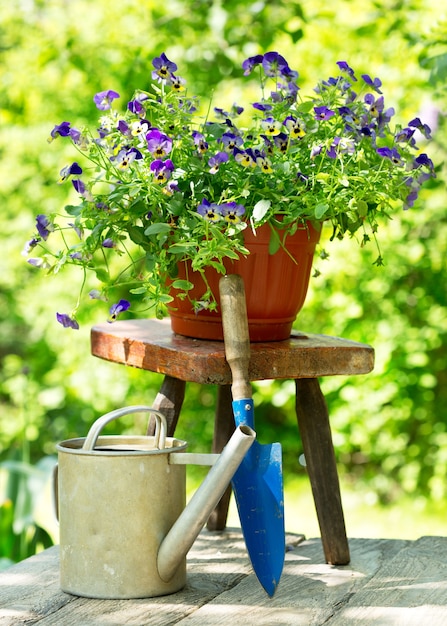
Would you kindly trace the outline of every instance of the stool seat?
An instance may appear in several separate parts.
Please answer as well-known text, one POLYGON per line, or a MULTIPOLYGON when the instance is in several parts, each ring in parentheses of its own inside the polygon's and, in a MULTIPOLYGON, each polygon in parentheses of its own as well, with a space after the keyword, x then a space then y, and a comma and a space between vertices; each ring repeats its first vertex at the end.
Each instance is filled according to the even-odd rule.
MULTIPOLYGON (((173 333, 168 319, 160 320, 137 319, 101 324, 93 327, 91 333, 92 354, 104 359, 171 376, 184 381, 220 385, 231 384, 231 371, 226 361, 223 342, 187 338, 173 333)), ((374 351, 371 346, 336 337, 292 331, 290 339, 277 342, 252 343, 250 347, 249 377, 251 381, 270 379, 316 378, 332 375, 356 375, 370 372, 374 365, 374 351)))
MULTIPOLYGON (((249 380, 295 379, 297 420, 316 509, 326 561, 337 566, 349 563, 350 558, 341 499, 338 475, 327 406, 319 385, 318 377, 337 375, 356 375, 369 373, 374 367, 374 351, 371 346, 336 337, 292 331, 290 339, 277 342, 250 343, 249 380)), ((91 349, 93 355, 111 361, 162 374, 164 378, 159 392, 151 405, 165 414, 168 425, 168 435, 173 436, 180 414, 187 382, 218 385, 214 431, 213 452, 220 453, 234 431, 231 390, 232 375, 225 358, 224 343, 183 337, 172 332, 169 320, 152 320, 138 319, 95 325, 91 331, 91 349)), ((208 529, 219 530, 225 528, 231 490, 230 486, 208 521, 208 529)), ((153 434, 155 425, 153 421, 148 424, 148 434, 153 434)))

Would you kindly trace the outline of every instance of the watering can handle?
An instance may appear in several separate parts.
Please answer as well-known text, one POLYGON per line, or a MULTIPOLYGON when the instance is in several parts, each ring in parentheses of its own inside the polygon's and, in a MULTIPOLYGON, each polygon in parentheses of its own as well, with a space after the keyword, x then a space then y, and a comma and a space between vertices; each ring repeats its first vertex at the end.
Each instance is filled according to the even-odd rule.
POLYGON ((82 449, 89 451, 93 450, 96 444, 99 435, 103 428, 110 422, 122 416, 133 413, 142 412, 148 412, 155 416, 156 425, 154 447, 160 449, 164 449, 167 430, 166 418, 161 412, 154 408, 142 405, 135 405, 114 410, 97 419, 91 427, 84 442, 82 449))

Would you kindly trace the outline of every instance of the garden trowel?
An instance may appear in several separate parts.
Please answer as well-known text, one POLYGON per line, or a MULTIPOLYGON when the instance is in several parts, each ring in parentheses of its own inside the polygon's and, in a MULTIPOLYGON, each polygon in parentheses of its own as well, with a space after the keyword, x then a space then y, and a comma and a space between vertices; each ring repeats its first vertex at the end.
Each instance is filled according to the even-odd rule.
MULTIPOLYGON (((284 507, 282 470, 282 451, 279 443, 261 444, 256 440, 244 458, 232 481, 243 534, 252 565, 258 579, 270 597, 274 594, 282 572, 285 552, 284 507)), ((250 355, 250 347, 244 285, 241 277, 237 275, 226 275, 219 281, 226 359, 232 371, 232 383, 233 409, 236 426, 244 424, 254 429, 254 409, 251 386, 248 377, 248 370, 250 355)))

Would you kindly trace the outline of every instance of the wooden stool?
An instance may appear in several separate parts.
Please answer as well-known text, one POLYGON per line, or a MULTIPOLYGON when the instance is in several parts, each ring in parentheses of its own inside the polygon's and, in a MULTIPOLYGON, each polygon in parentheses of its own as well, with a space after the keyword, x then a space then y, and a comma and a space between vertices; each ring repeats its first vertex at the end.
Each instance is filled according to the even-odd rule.
MULTIPOLYGON (((252 343, 249 373, 251 381, 269 379, 296 379, 296 411, 323 544, 326 561, 337 566, 349 563, 350 558, 340 493, 338 476, 327 407, 318 382, 318 377, 334 375, 356 375, 370 372, 374 365, 374 350, 370 346, 335 337, 294 332, 289 340, 278 342, 252 343)), ((186 382, 219 385, 215 421, 213 452, 220 452, 234 431, 231 402, 231 371, 226 361, 223 342, 192 339, 174 334, 171 330, 169 320, 147 320, 139 319, 98 325, 92 328, 91 337, 92 354, 103 359, 163 374, 164 378, 160 391, 152 405, 165 413, 168 423, 169 437, 174 434, 185 392, 186 382)), ((230 487, 208 522, 208 528, 219 531, 225 527, 231 489, 230 487)))

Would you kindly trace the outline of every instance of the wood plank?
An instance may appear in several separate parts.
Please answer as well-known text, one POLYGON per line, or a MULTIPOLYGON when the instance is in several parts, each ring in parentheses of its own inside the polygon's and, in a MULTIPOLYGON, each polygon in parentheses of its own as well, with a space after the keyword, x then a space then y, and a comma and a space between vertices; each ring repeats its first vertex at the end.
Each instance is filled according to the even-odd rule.
MULTIPOLYGON (((337 609, 338 604, 345 602, 362 587, 380 568, 383 561, 397 553, 406 545, 406 541, 354 539, 350 541, 351 557, 351 565, 335 567, 325 563, 320 539, 312 539, 301 544, 287 553, 284 572, 274 598, 269 599, 256 580, 254 574, 245 578, 236 586, 220 595, 179 622, 180 626, 225 626, 229 623, 233 626, 245 626, 252 623, 258 626, 300 626, 325 625, 337 609)), ((383 626, 383 622, 377 622, 375 626, 383 626)))
MULTIPOLYGON (((136 625, 167 626, 178 623, 182 618, 238 583, 252 572, 240 529, 228 529, 221 533, 212 533, 204 530, 198 538, 188 556, 188 581, 186 587, 180 592, 159 598, 123 600, 99 600, 76 597, 62 592, 59 587, 59 549, 55 546, 0 573, 0 626, 19 626, 37 624, 41 626, 92 626, 99 624, 110 626, 136 625)), ((304 538, 300 535, 289 535, 288 540, 295 544, 304 538)))
POLYGON ((0 626, 16 626, 26 624, 34 624, 46 616, 56 613, 64 607, 72 603, 75 598, 61 591, 59 587, 59 547, 55 546, 37 555, 23 561, 0 573, 0 626))
POLYGON ((447 622, 447 537, 422 537, 399 552, 393 559, 386 561, 373 578, 358 593, 339 608, 333 619, 327 622, 328 626, 353 626, 361 623, 364 626, 370 626, 380 624, 389 624, 395 626, 444 626, 447 622))
MULTIPOLYGON (((172 333, 168 320, 150 320, 138 319, 121 321, 110 324, 100 324, 93 327, 91 333, 91 349, 93 355, 108 360, 171 376, 186 381, 210 384, 231 384, 231 371, 225 359, 223 342, 191 339, 172 333)), ((370 346, 340 338, 306 333, 294 332, 289 340, 251 344, 251 354, 249 374, 250 380, 308 378, 332 375, 356 375, 370 372, 374 365, 374 349, 370 346)))
POLYGON ((59 590, 58 548, 54 547, 0 573, 0 626, 124 626, 169 626, 174 623, 183 626, 210 626, 255 624, 259 626, 358 626, 418 626, 422 625, 439 626, 447 624, 447 537, 424 537, 415 542, 399 540, 350 539, 351 563, 347 566, 332 566, 325 563, 321 541, 314 539, 295 545, 301 538, 295 535, 288 536, 287 541, 292 543, 286 557, 284 573, 273 600, 268 598, 252 572, 239 529, 221 533, 202 532, 188 558, 188 584, 181 592, 160 598, 136 600, 96 600, 74 597, 59 590))

